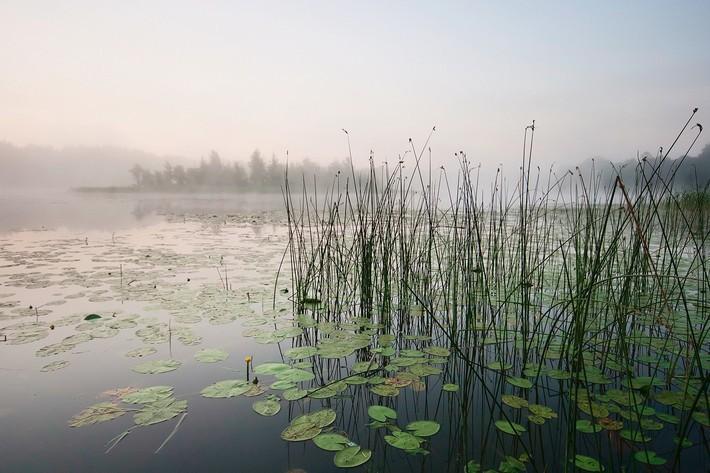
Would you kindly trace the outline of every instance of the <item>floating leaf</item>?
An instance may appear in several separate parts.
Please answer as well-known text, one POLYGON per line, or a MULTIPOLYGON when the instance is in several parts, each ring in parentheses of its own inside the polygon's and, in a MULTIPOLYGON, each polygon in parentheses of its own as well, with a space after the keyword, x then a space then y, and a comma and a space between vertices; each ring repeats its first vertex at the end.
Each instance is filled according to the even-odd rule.
POLYGON ((254 368, 254 373, 258 374, 271 375, 275 375, 280 372, 289 370, 292 368, 288 365, 283 363, 272 362, 268 362, 259 365, 254 368))
POLYGON ((264 393, 267 389, 264 385, 260 384, 252 384, 250 383, 247 391, 242 394, 246 397, 253 397, 258 396, 264 393))
POLYGON ((255 412, 263 416, 274 416, 280 411, 281 407, 280 403, 278 401, 271 399, 266 400, 258 401, 253 403, 252 408, 255 412))
POLYGON ((79 427, 111 420, 121 416, 126 412, 124 408, 117 404, 109 402, 101 402, 103 403, 94 404, 73 417, 69 422, 70 427, 79 427))
POLYGON ((416 358, 423 357, 424 353, 422 351, 410 349, 404 349, 400 350, 400 356, 407 357, 412 357, 416 358))
POLYGON ((693 442, 691 441, 686 437, 677 437, 677 436, 673 438, 673 442, 680 445, 683 448, 688 448, 693 446, 693 442))
POLYGON ((663 386, 663 382, 659 379, 655 377, 647 376, 637 376, 639 377, 632 378, 628 380, 623 380, 622 385, 635 389, 640 390, 652 386, 663 386))
POLYGON ((603 472, 604 468, 599 462, 599 461, 591 457, 579 454, 576 454, 574 463, 576 467, 580 468, 582 470, 590 472, 603 472))
POLYGON ((440 374, 443 371, 439 368, 438 368, 423 364, 419 364, 411 367, 409 369, 410 372, 418 376, 423 377, 440 374))
POLYGON ((423 351, 424 352, 433 356, 442 357, 447 357, 451 354, 450 350, 444 347, 436 346, 429 346, 431 347, 424 348, 423 351))
POLYGON ((158 351, 153 347, 142 347, 126 352, 126 357, 139 358, 151 355, 158 351))
POLYGON ((634 454, 634 458, 638 461, 642 463, 656 466, 666 464, 666 459, 659 457, 654 451, 646 450, 644 451, 639 451, 634 454))
POLYGON ((270 385, 270 388, 276 390, 287 390, 291 389, 296 388, 296 384, 290 381, 282 380, 280 380, 275 382, 270 385))
POLYGON ((528 401, 520 397, 513 395, 503 395, 502 398, 503 403, 513 408, 518 409, 523 408, 528 406, 528 401))
POLYGON ((508 377, 507 376, 506 381, 510 384, 523 389, 528 389, 532 387, 533 383, 529 380, 527 378, 519 377, 508 377))
POLYGON ((133 371, 143 374, 155 374, 164 373, 168 372, 173 371, 180 367, 182 363, 176 360, 154 360, 138 365, 133 368, 133 371))
POLYGON ((351 443, 349 439, 341 434, 335 433, 322 433, 313 438, 313 442, 320 448, 327 451, 339 451, 344 449, 351 443))
POLYGON ((344 379, 344 382, 349 385, 360 385, 365 384, 368 382, 368 378, 358 375, 353 375, 344 379))
POLYGON ((316 347, 305 346, 303 347, 296 347, 286 351, 285 355, 289 358, 293 360, 298 360, 311 357, 317 354, 318 350, 316 347))
POLYGON ((397 419, 397 415, 396 411, 388 407, 379 405, 374 405, 369 407, 368 408, 368 415, 373 419, 382 422, 386 422, 391 419, 393 420, 397 419))
POLYGON ((525 464, 521 461, 511 456, 507 456, 501 462, 498 469, 502 472, 508 472, 523 473, 527 470, 525 464))
POLYGON ((651 437, 644 435, 641 431, 635 430, 625 429, 620 431, 620 436, 625 439, 630 441, 643 443, 651 441, 651 437))
POLYGON ((608 418, 601 418, 597 420, 597 423, 603 428, 610 431, 617 431, 623 429, 624 423, 618 420, 614 420, 607 417, 608 418))
POLYGON ((337 416, 336 412, 332 409, 326 408, 303 415, 296 418, 290 423, 293 425, 297 425, 301 423, 311 423, 321 428, 327 427, 334 422, 337 416))
POLYGON ((281 436, 282 439, 288 441, 303 441, 311 439, 320 434, 322 429, 312 422, 300 422, 302 423, 289 425, 287 428, 282 431, 281 436))
POLYGON ((225 380, 217 382, 203 389, 200 394, 204 397, 211 398, 226 398, 239 396, 249 391, 252 385, 248 382, 244 380, 237 380, 234 379, 230 380, 225 380))
POLYGON ((415 421, 408 424, 405 428, 405 430, 410 431, 414 435, 418 437, 426 437, 431 436, 437 433, 440 429, 440 424, 434 421, 426 420, 422 420, 420 421, 415 421))
POLYGON ((387 443, 396 448, 404 450, 413 450, 418 448, 423 440, 416 437, 416 436, 410 433, 402 431, 395 431, 390 435, 386 435, 384 438, 387 443))
POLYGON ((593 417, 598 418, 609 417, 609 412, 608 408, 601 404, 596 402, 591 401, 587 399, 578 399, 577 404, 578 408, 583 412, 593 417))
POLYGON ((399 395, 399 389, 393 386, 386 384, 379 384, 381 385, 370 386, 370 391, 378 395, 385 397, 393 397, 399 395))
POLYGON ((694 411, 691 416, 694 421, 704 426, 705 427, 710 427, 710 417, 707 412, 694 411))
POLYGON ((282 394, 283 398, 288 401, 295 401, 304 398, 308 393, 307 391, 302 389, 296 388, 285 390, 282 394))
POLYGON ((315 399, 324 399, 332 397, 338 394, 337 386, 333 385, 327 385, 322 387, 314 389, 308 393, 308 397, 315 399))
POLYGON ((519 424, 512 422, 504 420, 500 420, 495 422, 495 426, 500 430, 505 433, 518 436, 522 433, 526 431, 525 427, 519 424))
POLYGON ((459 390, 459 386, 456 384, 451 383, 447 383, 442 386, 442 388, 443 390, 449 392, 455 392, 459 390))
POLYGON ((172 398, 157 401, 146 405, 138 412, 134 416, 134 422, 138 425, 150 425, 169 420, 186 411, 187 409, 187 400, 178 401, 172 398))
POLYGON ((528 416, 528 420, 533 423, 538 425, 542 425, 546 422, 546 418, 538 415, 532 414, 528 416))
POLYGON ((488 364, 487 367, 488 368, 492 370, 499 371, 503 371, 507 370, 512 369, 513 365, 509 363, 503 363, 499 361, 495 361, 488 364))
POLYGON ((173 386, 152 386, 128 393, 120 398, 125 402, 135 404, 146 404, 155 402, 172 397, 173 390, 173 386))
POLYGON ((349 468, 359 466, 370 460, 372 453, 369 449, 363 449, 359 446, 351 446, 337 452, 334 457, 334 463, 337 467, 344 468, 349 468))
POLYGON ((542 417, 546 419, 552 419, 557 418, 557 415, 550 407, 542 405, 536 404, 528 404, 528 410, 535 415, 542 417))
POLYGON ((44 366, 39 370, 42 372, 49 372, 56 371, 60 369, 64 368, 70 364, 70 363, 71 362, 62 360, 63 361, 55 361, 48 364, 44 366))
POLYGON ((660 412, 656 412, 656 417, 665 422, 672 424, 677 424, 680 422, 680 418, 674 415, 660 412))
POLYGON ((576 420, 576 430, 585 433, 596 433, 602 430, 602 426, 597 424, 593 424, 590 420, 586 419, 576 420))
POLYGON ((292 382, 298 382, 309 381, 315 378, 315 373, 295 368, 290 368, 286 370, 281 370, 274 374, 280 380, 292 382))
POLYGON ((226 360, 229 355, 227 352, 219 349, 210 348, 206 348, 197 352, 194 356, 197 361, 204 363, 211 363, 220 362, 226 360))

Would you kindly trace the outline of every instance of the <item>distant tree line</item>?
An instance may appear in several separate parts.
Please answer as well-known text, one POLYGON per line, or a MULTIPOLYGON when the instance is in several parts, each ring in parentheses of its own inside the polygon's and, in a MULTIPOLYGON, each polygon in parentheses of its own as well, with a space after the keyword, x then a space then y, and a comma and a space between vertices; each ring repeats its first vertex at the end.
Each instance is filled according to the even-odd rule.
POLYGON ((638 172, 638 166, 644 165, 647 178, 653 178, 652 174, 663 179, 667 182, 672 180, 674 191, 681 192, 698 192, 707 193, 710 189, 710 144, 708 144, 695 156, 688 156, 682 162, 678 159, 662 159, 660 153, 655 154, 645 153, 640 156, 640 160, 632 159, 614 164, 604 159, 588 160, 578 166, 584 175, 589 176, 592 171, 600 175, 604 181, 610 185, 614 185, 614 181, 617 175, 624 181, 627 186, 632 187, 644 184, 638 180, 643 175, 638 172), (657 169, 654 174, 649 169, 657 169))
MULTIPOLYGON (((162 170, 149 170, 136 163, 130 170, 134 183, 134 189, 145 191, 164 191, 185 192, 214 191, 253 192, 279 192, 284 183, 286 168, 286 164, 273 157, 267 162, 257 149, 252 154, 247 163, 235 162, 230 163, 223 161, 216 151, 211 151, 207 159, 202 158, 199 165, 194 167, 186 167, 182 165, 173 165, 166 160, 162 170)), ((293 177, 292 185, 299 186, 305 175, 308 180, 315 178, 320 182, 330 181, 337 171, 342 168, 342 164, 332 163, 325 167, 306 159, 299 163, 289 163, 289 175, 293 177)))

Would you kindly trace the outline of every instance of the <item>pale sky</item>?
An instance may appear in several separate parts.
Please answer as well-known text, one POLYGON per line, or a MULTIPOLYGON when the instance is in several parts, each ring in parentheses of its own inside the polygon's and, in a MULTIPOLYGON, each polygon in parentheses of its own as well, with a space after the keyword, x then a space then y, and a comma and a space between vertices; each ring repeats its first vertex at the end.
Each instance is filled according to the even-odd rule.
POLYGON ((0 139, 21 145, 113 145, 198 158, 214 148, 228 159, 247 157, 255 147, 267 155, 306 157, 326 161, 346 155, 347 149, 342 127, 349 130, 356 159, 365 163, 371 148, 379 161, 391 160, 407 149, 410 136, 420 145, 434 124, 438 128, 432 142, 434 156, 443 160, 460 148, 479 161, 518 163, 524 126, 536 118, 536 157, 542 161, 572 164, 594 155, 621 160, 670 143, 694 106, 701 109, 695 121, 710 122, 710 1, 638 1, 410 2, 358 1, 354 2, 120 1, 1 1, 0 15, 0 139))

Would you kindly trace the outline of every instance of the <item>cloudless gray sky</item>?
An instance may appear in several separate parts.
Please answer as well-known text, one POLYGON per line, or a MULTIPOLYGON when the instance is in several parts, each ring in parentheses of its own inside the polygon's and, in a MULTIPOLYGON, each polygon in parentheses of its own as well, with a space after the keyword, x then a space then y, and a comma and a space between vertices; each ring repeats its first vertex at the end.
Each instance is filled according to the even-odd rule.
POLYGON ((570 165, 593 155, 619 160, 670 142, 694 105, 701 108, 696 121, 710 121, 710 1, 676 1, 372 2, 102 1, 1 1, 0 8, 0 139, 22 145, 114 145, 197 158, 214 148, 227 158, 247 157, 254 148, 281 156, 287 148, 293 156, 328 161, 347 153, 342 127, 349 130, 356 158, 365 163, 371 148, 382 162, 406 150, 409 136, 421 144, 434 124, 438 128, 432 142, 434 155, 443 160, 461 148, 476 160, 517 164, 525 124, 537 119, 536 152, 540 160, 570 165))

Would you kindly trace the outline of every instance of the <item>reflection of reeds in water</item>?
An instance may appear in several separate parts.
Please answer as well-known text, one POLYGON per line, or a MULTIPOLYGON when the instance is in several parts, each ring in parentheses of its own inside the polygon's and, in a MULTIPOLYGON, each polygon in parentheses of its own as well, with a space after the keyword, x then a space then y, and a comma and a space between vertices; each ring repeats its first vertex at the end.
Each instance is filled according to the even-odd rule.
MULTIPOLYGON (((575 430, 577 420, 590 419, 578 406, 614 387, 644 401, 629 405, 627 414, 641 419, 644 407, 664 408, 652 399, 658 388, 678 392, 687 402, 674 433, 680 438, 702 434, 689 413, 707 410, 707 377, 702 361, 707 362, 709 317, 707 296, 710 285, 706 263, 708 205, 692 205, 672 189, 677 165, 661 176, 661 166, 686 130, 690 119, 669 149, 655 161, 638 160, 635 182, 605 182, 596 174, 542 172, 532 167, 534 124, 526 128, 520 176, 512 188, 498 172, 489 190, 481 184, 478 171, 463 152, 456 154, 459 170, 454 182, 444 168, 433 174, 428 143, 392 167, 378 168, 372 160, 366 173, 337 174, 325 189, 303 179, 300 195, 292 195, 287 174, 284 196, 288 222, 294 310, 312 312, 317 322, 343 322, 359 316, 383 325, 382 333, 394 333, 396 348, 417 345, 402 338, 403 334, 425 334, 455 351, 442 377, 460 383, 456 394, 436 394, 436 408, 448 421, 449 455, 458 472, 469 458, 490 466, 504 456, 526 454, 535 471, 544 471, 544 465, 572 470, 576 453, 597 457, 616 469, 645 444, 627 442, 625 450, 616 431, 588 436, 575 430), (530 424, 526 436, 514 437, 499 433, 492 424, 500 418, 524 424, 526 409, 510 409, 501 402, 501 394, 514 394, 553 408, 559 417, 540 427, 530 424), (523 374, 535 384, 528 390, 511 385, 505 380, 523 374), (625 386, 641 375, 649 386, 625 386), (552 369, 562 374, 556 379, 547 375, 552 369)), ((674 466, 681 460, 680 449, 665 433, 653 445, 674 466)), ((340 362, 324 359, 317 367, 321 384, 342 376, 340 362)), ((306 344, 317 344, 317 329, 305 335, 306 344)), ((644 435, 645 426, 626 422, 644 435)), ((431 387, 420 396, 433 396, 431 387)))

